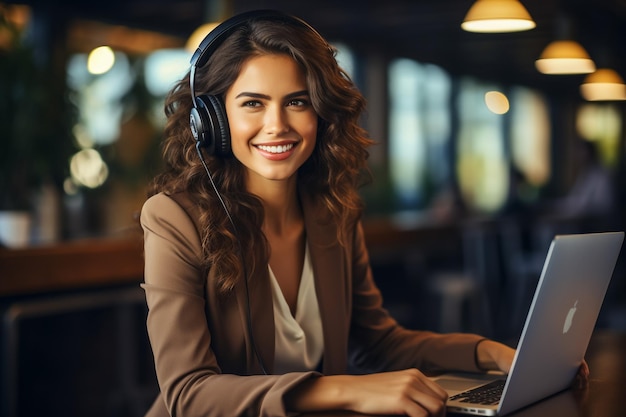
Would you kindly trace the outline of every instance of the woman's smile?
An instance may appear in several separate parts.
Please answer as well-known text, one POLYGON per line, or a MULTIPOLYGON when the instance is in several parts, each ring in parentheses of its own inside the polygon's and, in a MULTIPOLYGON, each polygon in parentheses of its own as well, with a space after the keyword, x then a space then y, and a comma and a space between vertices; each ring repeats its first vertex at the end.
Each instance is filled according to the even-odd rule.
POLYGON ((271 144, 253 145, 258 149, 260 154, 266 158, 274 161, 283 160, 291 156, 295 147, 297 146, 297 143, 291 142, 290 143, 276 144, 271 144))
POLYGON ((225 104, 230 129, 233 155, 248 169, 248 178, 256 181, 291 181, 295 179, 297 171, 310 156, 315 148, 317 132, 317 115, 311 103, 305 76, 301 68, 294 59, 286 55, 271 54, 251 57, 243 65, 239 75, 225 96, 225 104))

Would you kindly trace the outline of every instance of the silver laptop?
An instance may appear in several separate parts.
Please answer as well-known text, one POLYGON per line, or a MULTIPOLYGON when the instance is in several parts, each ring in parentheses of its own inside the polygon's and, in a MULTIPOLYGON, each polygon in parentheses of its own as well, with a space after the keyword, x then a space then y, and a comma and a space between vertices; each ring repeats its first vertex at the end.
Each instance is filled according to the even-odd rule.
POLYGON ((583 359, 619 255, 625 232, 609 232, 585 234, 556 236, 550 245, 540 278, 523 328, 509 375, 487 374, 445 374, 433 377, 450 395, 447 405, 448 412, 486 416, 491 415, 505 415, 564 390, 570 386, 583 359), (488 399, 487 394, 479 394, 484 388, 499 395, 499 399, 488 399))

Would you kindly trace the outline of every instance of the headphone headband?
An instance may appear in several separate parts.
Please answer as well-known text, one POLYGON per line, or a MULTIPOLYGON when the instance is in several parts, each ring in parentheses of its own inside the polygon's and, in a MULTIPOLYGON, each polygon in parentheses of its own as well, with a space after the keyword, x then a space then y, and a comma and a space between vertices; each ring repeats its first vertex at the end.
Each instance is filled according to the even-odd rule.
POLYGON ((318 33, 315 29, 301 19, 275 10, 266 9, 268 10, 255 10, 241 13, 229 18, 221 23, 207 34, 191 57, 190 62, 191 66, 200 67, 204 66, 211 55, 228 36, 243 24, 251 20, 259 18, 269 18, 280 21, 287 22, 295 22, 307 28, 313 32, 318 33))

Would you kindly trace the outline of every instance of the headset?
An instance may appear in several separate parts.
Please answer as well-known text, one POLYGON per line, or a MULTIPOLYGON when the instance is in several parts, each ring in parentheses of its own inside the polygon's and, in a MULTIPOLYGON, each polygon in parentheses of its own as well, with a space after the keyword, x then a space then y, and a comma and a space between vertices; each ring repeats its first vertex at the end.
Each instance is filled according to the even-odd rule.
POLYGON ((191 66, 189 80, 193 106, 190 112, 190 128, 196 143, 196 149, 202 164, 209 178, 211 185, 227 216, 237 240, 239 252, 242 262, 245 289, 247 304, 247 331, 251 346, 263 374, 268 374, 264 363, 255 343, 251 319, 248 277, 242 249, 235 223, 214 181, 203 154, 203 149, 207 154, 219 157, 227 157, 232 155, 231 146, 230 131, 223 101, 216 95, 195 95, 195 73, 197 69, 203 67, 218 47, 235 31, 253 19, 266 18, 280 22, 287 22, 305 27, 323 39, 309 24, 298 18, 273 10, 256 10, 239 14, 224 21, 209 33, 202 41, 192 56, 190 62, 191 66))
POLYGON ((235 31, 252 20, 259 18, 266 18, 280 22, 286 22, 304 27, 321 37, 315 29, 307 23, 299 18, 274 10, 253 10, 236 15, 224 21, 214 29, 203 39, 191 58, 190 76, 189 80, 193 106, 190 112, 190 127, 193 135, 199 147, 203 148, 208 154, 222 157, 231 156, 231 146, 230 131, 223 101, 220 97, 212 95, 195 96, 195 73, 197 69, 203 67, 218 47, 235 31))

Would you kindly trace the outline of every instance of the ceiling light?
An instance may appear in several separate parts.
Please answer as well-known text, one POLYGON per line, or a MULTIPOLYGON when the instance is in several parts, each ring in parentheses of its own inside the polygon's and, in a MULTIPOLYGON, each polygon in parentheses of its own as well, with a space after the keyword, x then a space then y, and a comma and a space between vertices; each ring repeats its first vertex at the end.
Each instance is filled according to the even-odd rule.
POLYGON ((485 102, 488 108, 492 113, 500 115, 508 112, 510 108, 509 101, 505 94, 498 91, 490 91, 485 94, 485 102))
POLYGON ((89 53, 87 61, 87 66, 88 72, 92 74, 97 75, 103 74, 109 71, 115 64, 115 54, 113 50, 108 46, 101 46, 94 49, 89 53))
POLYGON ((581 94, 587 101, 605 101, 626 100, 626 86, 621 76, 615 71, 611 69, 602 68, 587 76, 580 87, 581 94))
POLYGON ((539 72, 546 74, 579 74, 592 73, 595 69, 595 64, 586 51, 579 43, 571 40, 558 40, 552 42, 545 48, 540 57, 535 63, 539 72))
POLYGON ((210 23, 205 23, 198 27, 190 36, 187 41, 185 46, 185 50, 191 53, 195 52, 204 38, 215 28, 219 25, 219 22, 208 22, 210 23))
POLYGON ((517 0, 476 0, 466 15, 461 27, 465 30, 471 32, 495 33, 500 32, 513 32, 529 30, 537 26, 530 15, 523 5, 517 0))

